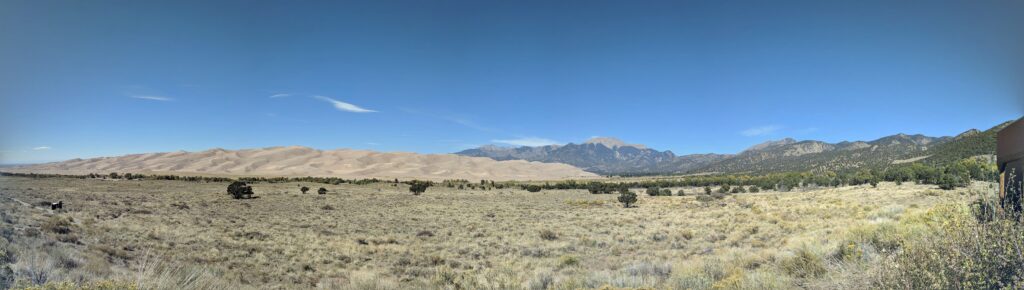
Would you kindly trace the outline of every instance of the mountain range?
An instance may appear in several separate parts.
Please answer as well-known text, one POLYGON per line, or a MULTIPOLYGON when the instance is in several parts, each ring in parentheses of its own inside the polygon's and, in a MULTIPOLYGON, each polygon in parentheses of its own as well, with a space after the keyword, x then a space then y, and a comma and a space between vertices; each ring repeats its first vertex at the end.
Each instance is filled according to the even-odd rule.
POLYGON ((578 178, 594 178, 596 174, 617 175, 803 172, 838 172, 885 168, 915 163, 942 165, 973 157, 992 158, 995 152, 997 132, 1012 122, 1007 122, 984 131, 971 129, 956 136, 934 137, 919 135, 896 134, 869 141, 847 141, 835 143, 812 140, 799 141, 789 138, 761 143, 735 154, 699 154, 677 155, 671 151, 662 151, 608 137, 593 138, 580 144, 512 147, 486 146, 450 154, 424 154, 341 149, 325 150, 294 146, 236 150, 214 149, 196 152, 178 151, 71 160, 61 162, 5 167, 4 172, 75 174, 119 172, 151 174, 251 176, 310 176, 356 178, 535 180, 578 178))
POLYGON ((525 146, 513 148, 489 145, 478 148, 466 150, 454 153, 460 155, 478 157, 486 157, 498 160, 522 160, 544 162, 564 163, 578 167, 591 172, 603 174, 644 174, 688 171, 726 158, 730 155, 716 154, 699 154, 679 156, 670 151, 659 151, 642 145, 628 144, 618 139, 607 137, 591 138, 582 144, 551 145, 535 147, 525 146))
POLYGON ((491 158, 497 160, 522 160, 570 164, 591 172, 607 175, 675 174, 698 173, 760 173, 794 171, 843 171, 865 169, 880 169, 895 165, 916 162, 932 164, 945 164, 965 158, 979 156, 991 156, 995 151, 995 137, 997 132, 1011 122, 1006 122, 985 131, 972 129, 955 136, 933 137, 921 135, 896 134, 869 141, 847 141, 835 143, 812 140, 799 141, 789 138, 761 143, 736 154, 701 154, 677 155, 670 151, 661 151, 607 137, 594 138, 580 144, 553 145, 534 147, 525 146, 512 148, 490 145, 454 153, 459 155, 491 158))

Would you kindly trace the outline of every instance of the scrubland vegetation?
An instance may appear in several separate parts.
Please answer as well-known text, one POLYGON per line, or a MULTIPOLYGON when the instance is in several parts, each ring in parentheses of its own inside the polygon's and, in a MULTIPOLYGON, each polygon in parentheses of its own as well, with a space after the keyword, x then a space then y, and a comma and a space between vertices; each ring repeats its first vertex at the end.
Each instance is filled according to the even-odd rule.
MULTIPOLYGON (((584 189, 544 189, 533 193, 528 186, 487 182, 441 182, 417 192, 422 182, 317 183, 249 181, 255 198, 235 200, 226 191, 229 181, 198 181, 0 177, 2 227, 0 231, 0 286, 111 289, 134 287, 149 289, 290 288, 395 289, 580 289, 592 288, 735 289, 1020 288, 1024 229, 991 202, 994 185, 980 181, 952 191, 910 181, 831 187, 813 185, 784 188, 747 185, 734 186, 662 184, 655 194, 635 194, 656 189, 636 186, 655 179, 616 180, 627 189, 611 195, 593 194, 584 189), (62 199, 66 209, 52 212, 41 204, 62 199), (301 187, 324 188, 327 194, 302 195, 301 187), (634 200, 624 209, 622 195, 634 200)), ((534 184, 550 188, 559 183, 534 184)))

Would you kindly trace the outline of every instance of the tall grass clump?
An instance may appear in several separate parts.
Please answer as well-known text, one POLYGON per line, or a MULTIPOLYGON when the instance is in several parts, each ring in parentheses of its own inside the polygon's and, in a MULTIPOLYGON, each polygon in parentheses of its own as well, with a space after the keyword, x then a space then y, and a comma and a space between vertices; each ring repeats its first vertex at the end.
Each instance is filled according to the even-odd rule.
POLYGON ((1024 287, 1024 227, 1018 214, 998 210, 993 198, 984 196, 970 205, 954 205, 938 207, 914 218, 916 223, 925 227, 925 234, 908 236, 900 248, 885 260, 877 271, 876 287, 887 289, 1017 289, 1024 287))

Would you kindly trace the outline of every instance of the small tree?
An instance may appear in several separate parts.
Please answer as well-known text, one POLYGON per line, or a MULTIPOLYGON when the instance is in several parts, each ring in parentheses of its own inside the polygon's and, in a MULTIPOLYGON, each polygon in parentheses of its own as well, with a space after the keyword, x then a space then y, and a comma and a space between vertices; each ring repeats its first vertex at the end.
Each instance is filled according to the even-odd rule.
POLYGON ((301 194, 305 194, 311 189, 305 186, 304 186, 300 188, 300 191, 303 193, 301 194))
POLYGON ((254 193, 251 187, 244 182, 236 181, 228 185, 227 191, 232 197, 236 199, 251 198, 254 193))
POLYGON ((431 182, 414 180, 409 183, 410 184, 409 191, 413 193, 415 195, 419 195, 426 191, 426 189, 432 185, 431 182))
POLYGON ((538 185, 529 185, 525 187, 528 192, 537 192, 541 191, 542 187, 538 185))
POLYGON ((958 179, 960 177, 956 176, 947 174, 942 174, 938 179, 937 183, 941 189, 946 190, 953 190, 959 186, 963 186, 958 179))
POLYGON ((618 198, 618 201, 623 204, 625 208, 629 208, 631 205, 636 203, 637 201, 637 195, 630 191, 626 190, 622 192, 621 192, 618 198))
POLYGON ((329 191, 326 188, 322 187, 318 189, 318 194, 320 195, 324 195, 329 191))
POLYGON ((665 196, 672 196, 672 194, 671 190, 666 188, 667 189, 662 189, 660 195, 665 196))
POLYGON ((661 193, 659 188, 657 187, 649 187, 644 191, 650 196, 657 196, 661 193))
POLYGON ((731 186, 727 184, 722 184, 718 191, 720 193, 729 193, 731 189, 731 186))
POLYGON ((704 189, 705 195, 711 195, 712 191, 711 187, 709 186, 705 186, 704 189))

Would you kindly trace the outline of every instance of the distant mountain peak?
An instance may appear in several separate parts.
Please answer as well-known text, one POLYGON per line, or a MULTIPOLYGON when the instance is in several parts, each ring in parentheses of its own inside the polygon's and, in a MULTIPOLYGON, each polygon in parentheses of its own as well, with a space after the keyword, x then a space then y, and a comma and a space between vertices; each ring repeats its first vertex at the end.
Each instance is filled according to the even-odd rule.
POLYGON ((646 149, 646 146, 639 144, 628 144, 621 140, 613 137, 595 137, 585 141, 584 144, 600 144, 604 145, 609 148, 621 147, 628 146, 635 147, 641 149, 646 149))
POLYGON ((494 150, 511 149, 515 147, 506 146, 491 144, 487 144, 479 147, 479 149, 490 150, 494 150))
POLYGON ((798 142, 792 138, 785 138, 780 140, 770 140, 750 147, 745 151, 756 151, 766 149, 771 147, 794 144, 798 142))
POLYGON ((954 138, 958 140, 964 138, 979 134, 981 133, 981 131, 976 129, 970 129, 954 137, 954 138))

